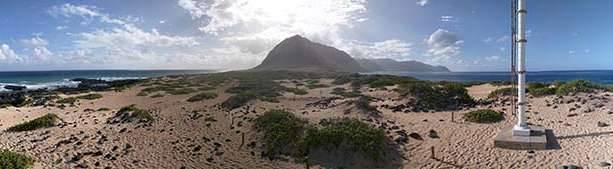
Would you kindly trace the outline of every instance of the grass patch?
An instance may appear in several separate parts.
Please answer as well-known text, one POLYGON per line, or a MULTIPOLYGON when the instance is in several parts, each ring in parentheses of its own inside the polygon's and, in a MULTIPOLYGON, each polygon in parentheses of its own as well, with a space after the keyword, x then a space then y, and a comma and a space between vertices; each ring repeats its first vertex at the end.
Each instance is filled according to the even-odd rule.
POLYGON ((110 111, 110 109, 105 107, 101 108, 100 108, 95 111, 110 111))
POLYGON ((337 87, 332 90, 331 94, 333 94, 341 96, 348 98, 352 98, 362 96, 361 92, 358 90, 353 90, 349 92, 347 92, 345 88, 343 88, 337 87))
POLYGON ((299 118, 289 112, 281 110, 271 110, 255 119, 255 125, 264 135, 264 140, 267 157, 273 158, 278 155, 283 154, 298 155, 301 145, 304 132, 306 128, 307 121, 299 118))
POLYGON ((30 131, 43 128, 47 128, 55 126, 59 118, 57 115, 53 114, 50 113, 43 116, 30 121, 25 122, 14 126, 7 129, 7 131, 11 132, 15 132, 30 131))
POLYGON ((385 142, 386 138, 383 130, 374 127, 357 119, 342 118, 344 119, 340 119, 322 120, 320 128, 310 128, 306 133, 304 143, 308 150, 322 148, 325 150, 338 150, 346 152, 355 152, 360 153, 366 157, 376 161, 382 159, 384 152, 386 143, 385 142))
POLYGON ((205 93, 200 93, 191 97, 186 100, 189 102, 195 102, 205 100, 213 99, 217 97, 217 95, 216 93, 208 92, 203 92, 205 93))
POLYGON ((557 85, 559 85, 556 90, 556 94, 559 95, 565 95, 583 92, 591 92, 595 90, 596 89, 601 89, 601 87, 588 81, 584 80, 573 80, 575 81, 570 81, 565 83, 559 84, 557 85))
POLYGON ((62 98, 56 101, 56 103, 63 104, 74 104, 78 99, 74 97, 69 97, 65 98, 62 98))
POLYGON ((511 96, 513 89, 514 88, 507 87, 505 88, 499 88, 493 91, 488 94, 488 98, 495 98, 505 96, 511 96))
POLYGON ((0 150, 0 169, 25 169, 29 168, 34 164, 34 160, 31 157, 18 153, 3 149, 4 150, 0 150))
POLYGON ((193 93, 197 91, 191 88, 181 88, 179 89, 168 91, 167 92, 168 94, 175 95, 183 95, 193 93))
POLYGON ((76 99, 94 100, 99 99, 103 97, 102 95, 97 93, 92 93, 94 94, 90 94, 79 96, 77 96, 76 99))
POLYGON ((375 107, 370 105, 371 98, 368 96, 360 96, 358 99, 353 102, 357 109, 363 112, 371 114, 370 113, 378 114, 380 113, 375 107))
POLYGON ((499 112, 489 109, 479 109, 481 110, 477 110, 469 112, 465 114, 464 115, 464 119, 471 122, 480 123, 493 123, 501 121, 504 119, 503 115, 499 112))
POLYGON ((302 89, 295 87, 297 88, 285 88, 285 91, 293 93, 296 95, 305 95, 309 93, 306 90, 302 89))
POLYGON ((150 98, 158 98, 166 96, 165 95, 161 93, 156 93, 158 94, 151 95, 150 98))
POLYGON ((451 110, 456 110, 462 107, 469 107, 474 105, 475 103, 471 96, 468 95, 467 91, 462 84, 458 83, 451 83, 445 82, 441 83, 421 82, 414 82, 410 83, 401 85, 401 92, 405 95, 409 95, 415 97, 415 101, 413 104, 413 111, 425 111, 434 110, 438 111, 451 110))
POLYGON ((142 109, 136 108, 134 104, 129 106, 123 107, 109 120, 109 123, 113 124, 118 123, 125 123, 132 122, 145 123, 154 121, 154 118, 150 111, 142 109))

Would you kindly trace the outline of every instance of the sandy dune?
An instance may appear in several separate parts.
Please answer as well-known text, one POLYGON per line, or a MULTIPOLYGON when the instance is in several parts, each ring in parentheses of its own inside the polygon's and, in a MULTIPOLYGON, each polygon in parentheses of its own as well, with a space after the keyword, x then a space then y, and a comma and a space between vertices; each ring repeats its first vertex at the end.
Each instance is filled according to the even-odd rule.
MULTIPOLYGON (((65 121, 61 126, 29 132, 14 133, 0 132, 0 148, 6 148, 32 155, 36 160, 36 168, 220 168, 280 168, 305 168, 304 164, 287 160, 270 160, 261 157, 261 144, 250 120, 269 109, 287 109, 315 123, 324 118, 345 116, 367 118, 363 114, 352 112, 344 113, 348 106, 343 99, 334 101, 329 108, 305 106, 324 97, 332 97, 330 91, 335 87, 349 87, 332 85, 328 79, 321 82, 332 86, 325 88, 311 89, 307 95, 285 94, 279 98, 279 103, 256 101, 247 106, 228 112, 221 110, 218 104, 230 96, 223 92, 231 83, 214 90, 219 95, 216 99, 190 103, 185 100, 194 94, 155 98, 136 96, 143 87, 135 87, 122 92, 102 92, 104 98, 91 101, 81 100, 76 107, 62 109, 55 107, 0 108, 0 129, 5 129, 18 123, 33 119, 48 113, 55 113, 65 121), (139 108, 153 110, 157 120, 150 125, 136 124, 106 124, 106 120, 120 108, 134 103, 139 108), (105 107, 112 111, 83 111, 87 109, 96 110, 105 107)), ((402 113, 379 107, 383 117, 372 122, 377 125, 386 124, 386 130, 392 138, 394 131, 405 129, 409 133, 418 133, 424 140, 410 139, 407 145, 398 145, 398 156, 387 156, 393 164, 379 165, 385 168, 555 168, 568 163, 590 168, 599 168, 601 162, 610 162, 613 158, 613 127, 597 127, 598 121, 613 125, 613 114, 608 112, 612 106, 610 93, 596 93, 564 97, 560 99, 553 96, 530 99, 529 122, 552 129, 558 138, 559 148, 540 151, 523 151, 499 149, 493 146, 493 139, 500 129, 514 125, 515 117, 507 113, 503 122, 491 124, 478 124, 462 121, 462 114, 475 109, 490 107, 500 111, 508 110, 510 106, 497 102, 487 106, 454 112, 455 119, 451 121, 452 112, 418 113, 402 113), (431 138, 427 136, 430 130, 436 131, 441 138, 431 138), (430 158, 430 147, 434 147, 436 160, 430 158)), ((399 104, 400 96, 390 90, 362 88, 363 93, 382 99, 372 105, 399 104)), ((468 88, 474 98, 482 98, 496 88, 489 84, 468 88)), ((353 168, 376 168, 372 166, 356 163, 347 165, 353 168)), ((310 168, 321 168, 324 166, 313 166, 310 168)))

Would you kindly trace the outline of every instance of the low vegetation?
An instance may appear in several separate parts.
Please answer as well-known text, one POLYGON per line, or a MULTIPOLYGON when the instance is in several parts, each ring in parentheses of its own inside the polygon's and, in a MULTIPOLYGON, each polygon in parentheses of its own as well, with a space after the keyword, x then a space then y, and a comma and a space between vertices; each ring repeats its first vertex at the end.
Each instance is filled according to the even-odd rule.
POLYGON ((488 94, 488 98, 495 98, 505 96, 511 96, 513 91, 513 88, 507 87, 503 88, 499 88, 493 91, 488 94))
POLYGON ((466 121, 478 123, 493 123, 501 121, 504 119, 503 115, 499 112, 489 109, 479 109, 481 110, 477 110, 469 112, 465 114, 464 113, 464 118, 466 121))
POLYGON ((195 95, 187 99, 188 102, 195 102, 205 100, 213 99, 217 97, 217 95, 216 93, 208 92, 204 92, 195 95))
POLYGON ((153 116, 149 110, 140 109, 136 107, 134 106, 136 105, 129 105, 131 106, 122 107, 111 119, 110 118, 108 123, 112 124, 121 123, 137 122, 138 123, 146 123, 154 121, 154 117, 153 116))
POLYGON ((26 169, 31 167, 32 166, 34 162, 33 158, 29 157, 29 156, 18 153, 4 149, 0 151, 0 169, 26 169))
POLYGON ((63 104, 74 104, 78 99, 74 97, 65 97, 67 98, 62 98, 56 101, 56 103, 63 104))
POLYGON ((291 155, 299 155, 302 142, 306 128, 307 121, 299 118, 289 112, 281 110, 271 110, 256 119, 255 124, 256 128, 263 132, 266 152, 267 157, 273 158, 278 155, 284 154, 291 155))
POLYGON ((76 99, 94 100, 99 99, 103 97, 102 95, 97 93, 92 93, 94 94, 89 94, 78 96, 77 95, 76 99))
POLYGON ((362 96, 361 92, 358 90, 354 90, 347 92, 345 88, 343 88, 337 87, 332 90, 331 94, 333 94, 341 96, 348 98, 352 98, 362 96))
POLYGON ((437 111, 452 110, 456 110, 462 107, 470 107, 474 106, 475 102, 473 98, 469 96, 467 91, 462 84, 456 83, 451 83, 447 82, 438 84, 429 82, 416 82, 412 83, 404 84, 401 86, 403 95, 407 95, 415 97, 415 100, 413 104, 413 111, 428 111, 433 110, 437 111))
POLYGON ((59 117, 57 115, 53 114, 47 114, 43 116, 14 126, 7 129, 7 131, 11 132, 15 132, 30 131, 43 128, 47 128, 55 126, 58 121, 59 121, 59 117))
POLYGON ((363 155, 375 161, 379 160, 383 157, 386 143, 386 138, 383 130, 372 126, 357 119, 341 118, 343 119, 334 119, 324 120, 320 123, 322 127, 313 128, 309 128, 306 133, 304 144, 308 151, 321 148, 325 150, 341 151, 349 153, 355 152, 363 155))
POLYGON ((307 121, 299 118, 289 112, 281 110, 271 110, 256 119, 256 128, 263 133, 266 152, 265 154, 270 158, 274 158, 279 155, 288 155, 296 157, 303 157, 308 156, 310 152, 314 150, 341 151, 349 153, 355 152, 371 159, 378 160, 383 156, 386 143, 386 138, 383 130, 374 127, 357 119, 351 119, 347 118, 322 120, 319 126, 313 125, 309 125, 307 121))
POLYGON ((557 87, 556 92, 557 95, 566 95, 575 93, 586 92, 591 92, 597 89, 603 89, 603 87, 599 85, 597 85, 585 80, 573 80, 575 81, 571 81, 559 84, 557 87))
POLYGON ((375 116, 380 114, 380 111, 377 110, 376 107, 370 105, 370 102, 372 98, 367 96, 361 96, 353 102, 356 108, 360 111, 369 115, 375 115, 375 116))
POLYGON ((305 95, 309 93, 305 90, 297 87, 293 88, 285 88, 285 91, 292 93, 296 95, 305 95))

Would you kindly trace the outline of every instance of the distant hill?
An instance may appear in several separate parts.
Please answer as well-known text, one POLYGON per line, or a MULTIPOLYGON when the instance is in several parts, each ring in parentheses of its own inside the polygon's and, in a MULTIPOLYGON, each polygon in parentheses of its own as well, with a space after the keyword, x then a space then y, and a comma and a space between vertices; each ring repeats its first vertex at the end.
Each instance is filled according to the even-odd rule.
POLYGON ((451 71, 446 67, 442 66, 435 66, 416 61, 398 61, 391 59, 357 59, 357 61, 361 66, 369 71, 395 71, 418 72, 447 72, 451 71))
POLYGON ((367 71, 358 64, 352 57, 345 52, 332 47, 313 42, 298 35, 296 35, 282 41, 272 49, 262 63, 254 68, 254 70, 290 70, 313 71, 324 71, 347 72, 363 72, 367 71))
POLYGON ((390 59, 361 59, 355 60, 350 55, 345 52, 329 46, 313 42, 299 35, 295 35, 282 41, 271 50, 261 64, 252 69, 256 71, 263 70, 286 70, 309 71, 342 72, 360 72, 383 71, 401 71, 424 72, 449 72, 448 68, 441 66, 433 66, 415 61, 403 61, 401 62, 390 59))

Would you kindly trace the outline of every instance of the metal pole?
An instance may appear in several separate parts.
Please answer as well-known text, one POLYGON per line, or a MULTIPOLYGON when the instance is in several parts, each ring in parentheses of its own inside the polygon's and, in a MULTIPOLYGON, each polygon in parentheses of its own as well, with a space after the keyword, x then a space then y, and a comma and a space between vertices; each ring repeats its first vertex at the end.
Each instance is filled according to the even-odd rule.
POLYGON ((527 41, 525 35, 525 17, 527 12, 525 7, 526 7, 525 0, 518 0, 517 9, 517 37, 517 52, 518 58, 517 62, 518 72, 518 107, 517 114, 518 120, 517 124, 513 127, 513 135, 518 136, 530 136, 530 128, 526 123, 526 119, 524 114, 526 109, 526 103, 525 88, 526 82, 525 76, 526 72, 525 65, 525 53, 526 55, 525 46, 527 41))

